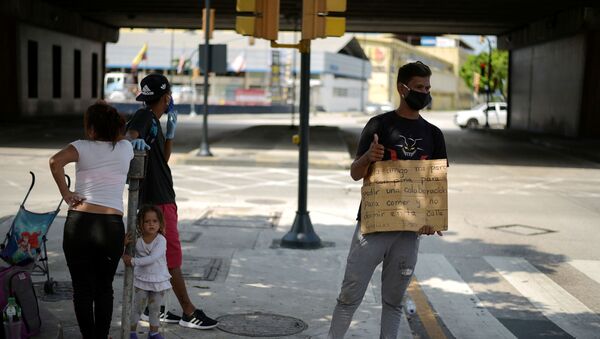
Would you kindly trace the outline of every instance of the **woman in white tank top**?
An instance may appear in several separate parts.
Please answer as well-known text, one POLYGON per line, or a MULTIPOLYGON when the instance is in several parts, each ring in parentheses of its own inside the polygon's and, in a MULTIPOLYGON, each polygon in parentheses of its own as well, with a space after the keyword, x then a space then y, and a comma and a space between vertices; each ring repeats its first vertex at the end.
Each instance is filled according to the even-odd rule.
POLYGON ((133 149, 130 142, 123 138, 125 121, 114 108, 100 101, 86 109, 84 116, 84 127, 86 140, 78 140, 71 143, 50 158, 50 168, 59 190, 69 209, 64 229, 63 248, 73 284, 75 312, 83 338, 107 338, 109 333, 113 306, 113 292, 112 283, 123 249, 124 236, 123 209, 123 193, 130 162, 133 157, 133 149), (75 190, 70 192, 65 181, 64 168, 68 163, 75 163, 76 171, 75 190))

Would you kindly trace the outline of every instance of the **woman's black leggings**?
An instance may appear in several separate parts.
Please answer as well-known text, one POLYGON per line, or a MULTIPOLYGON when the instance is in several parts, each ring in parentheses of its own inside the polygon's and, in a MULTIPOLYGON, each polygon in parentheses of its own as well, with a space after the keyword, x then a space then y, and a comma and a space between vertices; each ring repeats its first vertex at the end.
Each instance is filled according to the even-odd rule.
POLYGON ((68 211, 64 229, 63 248, 72 280, 74 305, 77 321, 84 339, 94 339, 99 338, 106 339, 109 333, 113 307, 113 290, 112 283, 120 259, 123 252, 124 234, 123 216, 111 214, 99 214, 75 211, 68 211))

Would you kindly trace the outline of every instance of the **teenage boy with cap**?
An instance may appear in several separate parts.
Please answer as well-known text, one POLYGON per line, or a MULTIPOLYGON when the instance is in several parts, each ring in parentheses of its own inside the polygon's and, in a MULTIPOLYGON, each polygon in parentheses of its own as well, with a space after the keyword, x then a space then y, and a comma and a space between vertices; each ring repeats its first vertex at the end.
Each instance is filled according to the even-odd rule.
MULTIPOLYGON (((218 322, 210 318, 201 310, 196 308, 189 298, 181 270, 182 260, 182 253, 177 226, 178 216, 172 177, 168 163, 171 153, 178 115, 173 110, 173 101, 171 95, 171 87, 166 77, 159 74, 150 74, 140 81, 141 93, 136 97, 137 101, 144 102, 144 107, 138 110, 128 124, 127 135, 136 150, 148 150, 146 174, 140 188, 140 204, 152 204, 158 206, 163 211, 165 226, 165 237, 167 241, 166 257, 173 290, 182 308, 183 313, 180 317, 166 310, 161 306, 161 321, 169 323, 178 323, 182 326, 195 329, 211 329, 217 326, 218 322), (159 121, 165 112, 168 116, 167 129, 164 135, 159 121)), ((148 308, 142 316, 142 320, 148 320, 148 308)))

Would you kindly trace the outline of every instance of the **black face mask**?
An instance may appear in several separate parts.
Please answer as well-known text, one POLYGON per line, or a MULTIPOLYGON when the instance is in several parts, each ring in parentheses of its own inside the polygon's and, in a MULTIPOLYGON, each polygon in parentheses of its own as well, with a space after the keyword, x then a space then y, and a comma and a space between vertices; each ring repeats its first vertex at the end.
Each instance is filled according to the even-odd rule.
POLYGON ((430 93, 424 93, 412 90, 406 86, 409 90, 409 93, 404 98, 409 107, 415 111, 419 111, 423 109, 431 103, 432 99, 430 93))

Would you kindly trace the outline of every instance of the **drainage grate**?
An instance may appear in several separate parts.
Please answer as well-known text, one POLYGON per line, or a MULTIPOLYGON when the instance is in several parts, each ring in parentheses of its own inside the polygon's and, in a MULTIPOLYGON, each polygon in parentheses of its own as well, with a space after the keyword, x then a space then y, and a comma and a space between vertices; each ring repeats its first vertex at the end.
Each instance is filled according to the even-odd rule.
POLYGON ((247 199, 246 202, 251 204, 262 205, 269 205, 284 204, 287 202, 283 200, 267 199, 247 199))
POLYGON ((33 283, 36 294, 41 301, 48 302, 55 302, 69 300, 73 300, 73 289, 71 281, 54 281, 53 289, 53 293, 47 294, 44 289, 45 281, 40 282, 33 283))
POLYGON ((217 319, 219 322, 218 328, 222 331, 233 334, 254 337, 277 337, 293 335, 302 332, 308 327, 306 323, 299 319, 287 316, 257 312, 257 313, 229 315, 222 316, 217 319))
MULTIPOLYGON (((207 281, 213 281, 220 277, 226 276, 228 272, 228 265, 223 265, 225 261, 223 258, 207 257, 196 257, 184 256, 182 266, 182 274, 186 280, 207 281)), ((121 265, 116 273, 117 276, 124 276, 124 269, 121 265)))
MULTIPOLYGON (((223 264, 223 258, 193 257, 184 257, 182 268, 182 273, 186 280, 211 281, 215 280, 221 271, 223 264)), ((225 274, 228 272, 224 272, 225 274)))
POLYGON ((211 209, 206 212, 203 217, 197 220, 193 225, 198 226, 226 227, 241 228, 271 228, 276 226, 279 221, 281 214, 280 212, 274 212, 264 215, 248 213, 248 211, 240 210, 223 210, 211 209))
POLYGON ((528 236, 547 234, 556 232, 557 231, 532 226, 517 224, 510 225, 504 225, 489 227, 493 229, 513 234, 528 236))
POLYGON ((179 238, 181 243, 194 243, 202 234, 202 232, 193 232, 183 231, 179 231, 179 238))

